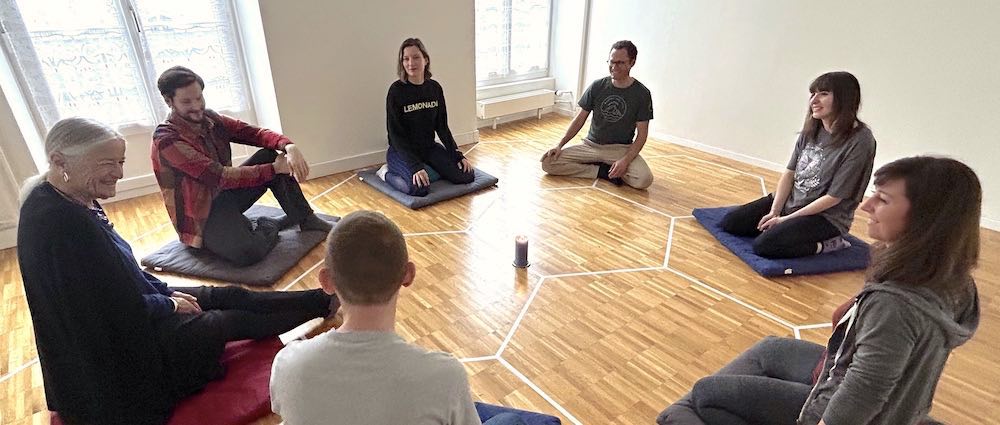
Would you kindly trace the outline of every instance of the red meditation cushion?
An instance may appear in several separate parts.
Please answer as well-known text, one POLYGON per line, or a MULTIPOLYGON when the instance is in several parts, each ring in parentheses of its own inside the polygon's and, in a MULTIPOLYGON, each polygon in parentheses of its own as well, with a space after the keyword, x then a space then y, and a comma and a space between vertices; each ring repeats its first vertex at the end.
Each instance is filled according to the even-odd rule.
MULTIPOLYGON (((269 383, 272 363, 276 354, 283 346, 277 337, 258 341, 247 340, 231 342, 226 345, 221 361, 226 369, 225 378, 208 383, 202 391, 183 400, 177 404, 168 425, 196 425, 207 424, 230 425, 245 425, 270 413, 270 404, 269 383)), ((56 412, 52 412, 50 425, 63 425, 56 412)))

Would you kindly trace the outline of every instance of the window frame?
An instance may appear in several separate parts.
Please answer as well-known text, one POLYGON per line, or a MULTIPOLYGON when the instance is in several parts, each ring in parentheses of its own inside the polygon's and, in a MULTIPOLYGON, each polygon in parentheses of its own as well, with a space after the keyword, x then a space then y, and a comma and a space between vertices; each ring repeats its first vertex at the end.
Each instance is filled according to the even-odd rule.
MULTIPOLYGON (((546 0, 549 6, 546 51, 546 57, 545 68, 543 69, 522 74, 508 74, 502 77, 490 78, 483 80, 476 79, 476 88, 481 89, 499 85, 546 78, 551 75, 551 69, 553 28, 554 0, 546 0)), ((512 0, 504 0, 507 17, 505 21, 507 26, 507 46, 511 46, 512 30, 512 0)), ((508 49, 508 53, 505 57, 508 71, 510 68, 511 58, 510 49, 508 49)))
MULTIPOLYGON (((126 33, 129 46, 138 63, 138 71, 142 80, 146 103, 152 122, 148 124, 138 121, 119 123, 112 126, 124 136, 131 136, 151 133, 155 127, 166 119, 170 111, 156 87, 157 76, 151 51, 143 34, 143 23, 134 0, 110 0, 113 4, 126 33)), ((239 63, 237 67, 242 82, 245 99, 245 110, 237 111, 223 109, 215 111, 256 124, 255 96, 251 81, 243 37, 243 30, 237 11, 236 0, 221 0, 226 9, 225 18, 229 20, 234 32, 233 37, 235 54, 239 63)), ((45 120, 27 82, 27 71, 22 63, 18 61, 15 48, 7 27, 9 23, 0 18, 0 45, 17 87, 25 101, 27 111, 38 134, 44 139, 48 131, 45 125, 45 120)), ((0 0, 6 3, 11 3, 17 8, 17 0, 0 0)), ((23 19, 18 25, 24 25, 23 19)))

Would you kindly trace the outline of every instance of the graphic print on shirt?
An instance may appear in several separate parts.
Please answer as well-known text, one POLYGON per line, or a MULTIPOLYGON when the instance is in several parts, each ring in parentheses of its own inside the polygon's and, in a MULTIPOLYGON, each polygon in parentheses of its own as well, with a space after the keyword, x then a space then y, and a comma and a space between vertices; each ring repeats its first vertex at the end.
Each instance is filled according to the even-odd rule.
POLYGON ((627 111, 627 104, 624 98, 619 95, 610 95, 603 100, 599 108, 606 122, 611 123, 617 122, 623 118, 627 111))
POLYGON ((434 108, 438 107, 438 101, 428 101, 413 103, 415 104, 406 105, 402 108, 404 113, 408 113, 414 111, 430 108, 434 108))
POLYGON ((794 182, 795 188, 802 193, 809 193, 820 185, 820 175, 825 157, 825 153, 817 144, 808 144, 802 151, 796 166, 794 182))

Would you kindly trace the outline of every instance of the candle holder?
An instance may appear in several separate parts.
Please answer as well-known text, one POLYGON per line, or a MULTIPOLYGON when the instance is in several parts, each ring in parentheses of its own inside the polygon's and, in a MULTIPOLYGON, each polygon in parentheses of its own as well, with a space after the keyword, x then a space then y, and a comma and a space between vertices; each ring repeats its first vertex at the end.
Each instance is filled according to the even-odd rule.
POLYGON ((517 235, 515 238, 515 252, 513 266, 519 268, 526 268, 530 266, 528 259, 528 238, 524 235, 517 235))

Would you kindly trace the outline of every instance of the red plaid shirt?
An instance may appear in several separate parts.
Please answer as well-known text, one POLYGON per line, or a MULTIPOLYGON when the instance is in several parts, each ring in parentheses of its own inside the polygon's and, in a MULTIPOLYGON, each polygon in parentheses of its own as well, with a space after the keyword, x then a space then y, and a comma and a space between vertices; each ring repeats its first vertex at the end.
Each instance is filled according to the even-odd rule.
POLYGON ((198 126, 172 114, 154 130, 151 153, 152 165, 168 212, 181 242, 191 247, 202 247, 203 228, 208 217, 212 202, 217 194, 226 189, 255 187, 263 185, 274 178, 275 172, 272 164, 233 167, 230 142, 278 150, 283 150, 291 141, 281 134, 251 125, 206 109, 202 125, 198 126))

